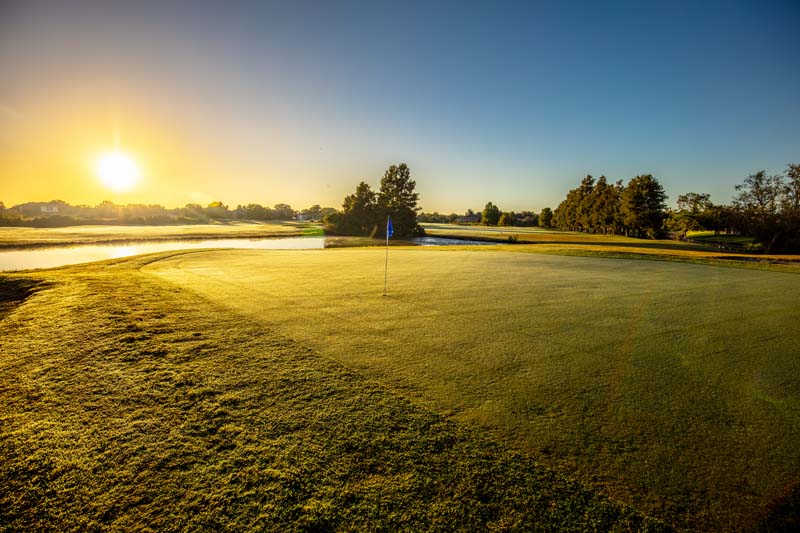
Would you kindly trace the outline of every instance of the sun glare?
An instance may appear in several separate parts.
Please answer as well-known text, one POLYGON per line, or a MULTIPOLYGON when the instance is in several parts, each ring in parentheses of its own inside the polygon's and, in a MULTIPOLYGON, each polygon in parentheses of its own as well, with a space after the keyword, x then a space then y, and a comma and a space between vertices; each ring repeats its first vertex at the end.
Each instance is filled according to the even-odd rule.
POLYGON ((107 188, 117 191, 123 191, 131 189, 137 182, 140 176, 139 169, 135 161, 128 155, 118 151, 101 154, 97 159, 95 165, 95 171, 97 176, 107 188))

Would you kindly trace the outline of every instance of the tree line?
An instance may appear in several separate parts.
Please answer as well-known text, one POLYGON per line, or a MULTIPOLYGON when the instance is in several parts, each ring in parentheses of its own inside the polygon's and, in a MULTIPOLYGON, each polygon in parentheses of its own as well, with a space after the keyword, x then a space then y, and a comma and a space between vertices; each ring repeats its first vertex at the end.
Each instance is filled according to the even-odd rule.
POLYGON ((735 186, 736 194, 730 204, 717 205, 711 202, 709 194, 690 192, 677 196, 677 209, 668 209, 665 204, 667 197, 659 181, 650 174, 637 176, 624 185, 621 180, 611 184, 604 175, 596 179, 590 175, 586 176, 577 187, 569 191, 566 197, 554 211, 552 223, 557 229, 595 233, 618 234, 643 238, 662 238, 671 232, 679 238, 686 238, 688 232, 705 230, 753 237, 767 253, 800 250, 800 164, 789 164, 783 174, 767 175, 765 171, 760 171, 747 177, 742 183, 735 186))
POLYGON ((706 231, 751 237, 765 252, 800 251, 800 164, 789 164, 782 174, 768 175, 763 170, 749 176, 741 183, 735 186, 736 194, 730 204, 714 204, 707 193, 690 192, 678 195, 676 209, 667 208, 665 202, 668 198, 662 186, 654 176, 645 174, 634 177, 625 185, 621 179, 612 183, 604 175, 597 178, 587 174, 576 188, 572 189, 554 211, 545 206, 540 213, 504 211, 492 202, 488 202, 479 214, 469 209, 465 215, 432 213, 421 213, 418 218, 421 222, 444 223, 478 223, 486 225, 554 227, 561 230, 620 235, 650 239, 671 237, 685 240, 691 231, 706 231))
POLYGON ((74 205, 58 200, 46 202, 31 202, 20 204, 8 208, 0 201, 0 226, 59 227, 82 224, 119 224, 142 225, 189 224, 206 223, 215 220, 257 220, 261 221, 278 220, 321 220, 326 214, 337 211, 332 208, 317 205, 298 211, 287 204, 280 203, 270 207, 254 203, 239 205, 233 209, 218 201, 212 202, 205 206, 193 203, 177 208, 169 209, 157 204, 133 204, 119 205, 109 201, 104 201, 94 206, 74 205))
POLYGON ((604 175, 595 180, 591 175, 587 175, 576 188, 569 191, 566 197, 553 212, 553 225, 559 229, 594 233, 621 234, 634 237, 651 238, 659 237, 667 215, 665 201, 667 197, 659 181, 650 174, 633 177, 625 187, 621 180, 610 184, 604 175))
POLYGON ((7 208, 0 201, 0 225, 52 227, 80 224, 162 224, 203 223, 212 220, 322 220, 326 232, 345 235, 384 236, 387 217, 392 216, 395 234, 400 238, 425 234, 417 222, 481 223, 487 225, 554 227, 563 230, 622 235, 643 238, 661 238, 671 234, 684 239, 690 231, 705 230, 752 237, 767 252, 800 251, 800 164, 789 164, 783 174, 767 175, 764 170, 752 174, 735 187, 736 195, 730 204, 715 205, 706 193, 688 192, 677 197, 677 209, 668 209, 665 203, 667 196, 659 181, 650 174, 637 175, 624 185, 622 179, 611 184, 604 175, 596 179, 588 174, 553 211, 546 207, 540 213, 503 211, 490 201, 479 214, 469 209, 465 215, 418 214, 416 185, 406 164, 390 166, 382 178, 377 193, 363 180, 344 200, 341 210, 316 205, 298 212, 286 203, 268 207, 253 203, 230 208, 221 202, 212 202, 204 207, 198 204, 188 204, 182 208, 167 209, 162 206, 137 204, 119 205, 106 201, 95 206, 73 205, 60 201, 26 203, 7 208))

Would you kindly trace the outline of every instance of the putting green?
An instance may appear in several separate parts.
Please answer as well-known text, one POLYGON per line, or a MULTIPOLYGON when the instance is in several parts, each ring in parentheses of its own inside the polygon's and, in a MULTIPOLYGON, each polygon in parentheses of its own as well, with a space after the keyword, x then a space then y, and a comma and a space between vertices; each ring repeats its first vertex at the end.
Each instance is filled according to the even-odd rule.
POLYGON ((144 270, 226 306, 250 323, 263 323, 413 399, 459 421, 485 428, 534 457, 623 501, 679 526, 730 529, 754 525, 800 483, 800 330, 800 277, 792 274, 679 263, 555 256, 498 251, 484 252, 395 248, 390 251, 388 296, 382 297, 384 256, 383 249, 300 251, 215 251, 184 254, 150 264, 144 270))

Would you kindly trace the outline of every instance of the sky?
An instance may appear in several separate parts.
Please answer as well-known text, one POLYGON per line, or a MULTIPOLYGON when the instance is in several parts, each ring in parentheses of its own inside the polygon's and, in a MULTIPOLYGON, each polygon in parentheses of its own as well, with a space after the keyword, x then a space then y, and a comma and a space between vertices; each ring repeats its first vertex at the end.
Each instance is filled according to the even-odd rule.
POLYGON ((665 188, 671 205, 682 192, 706 192, 717 204, 731 201, 735 186, 757 170, 779 173, 800 157, 800 1, 538 2, 287 1, 277 2, 112 2, 5 0, 0 3, 0 196, 6 207, 27 201, 63 200, 74 204, 157 203, 170 207, 221 200, 228 205, 289 203, 298 210, 314 204, 337 207, 361 180, 376 187, 388 165, 408 163, 425 211, 463 212, 491 201, 507 211, 553 209, 586 174, 627 181, 638 174, 652 173, 665 188), (138 163, 141 181, 127 192, 111 191, 95 176, 94 160, 117 146, 138 163))

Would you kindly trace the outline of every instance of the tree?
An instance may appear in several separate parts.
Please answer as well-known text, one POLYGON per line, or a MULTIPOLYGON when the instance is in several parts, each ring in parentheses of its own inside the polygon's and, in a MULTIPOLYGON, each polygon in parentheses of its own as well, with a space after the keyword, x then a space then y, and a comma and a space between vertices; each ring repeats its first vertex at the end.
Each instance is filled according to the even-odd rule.
POLYGON ((589 228, 591 223, 589 219, 588 214, 591 209, 590 194, 591 196, 594 186, 594 179, 591 175, 587 175, 581 182, 580 186, 569 191, 564 201, 562 201, 556 209, 553 216, 553 222, 558 228, 568 230, 581 230, 585 231, 589 228))
POLYGON ((500 217, 498 221, 498 225, 503 226, 513 226, 515 221, 515 217, 513 212, 503 212, 500 217))
POLYGON ((411 179, 410 169, 403 163, 399 165, 393 165, 389 167, 381 180, 380 189, 377 199, 378 212, 380 216, 380 224, 378 224, 378 234, 385 234, 386 220, 388 216, 392 217, 394 235, 398 237, 408 237, 422 234, 421 228, 417 225, 416 214, 419 209, 416 205, 420 195, 415 191, 416 182, 411 179))
POLYGON ((238 206, 236 210, 238 218, 253 220, 267 220, 268 210, 263 205, 252 203, 245 206, 238 206))
POLYGON ((626 188, 622 192, 620 209, 627 232, 639 237, 645 236, 651 238, 655 238, 662 227, 666 216, 665 209, 665 201, 667 197, 661 185, 653 176, 648 174, 638 176, 630 180, 626 188))
POLYGON ((357 187, 355 193, 345 197, 342 212, 337 214, 327 213, 324 218, 327 231, 349 235, 384 235, 388 216, 392 217, 394 233, 397 237, 406 237, 423 234, 423 230, 416 224, 418 194, 414 191, 416 184, 411 178, 410 171, 405 164, 391 165, 382 178, 379 193, 375 193, 367 183, 361 182, 357 187))
POLYGON ((290 220, 294 218, 295 212, 290 205, 281 203, 275 205, 272 211, 272 218, 279 220, 290 220))
POLYGON ((689 192, 678 196, 677 201, 678 210, 670 213, 668 224, 670 229, 681 232, 681 238, 685 238, 688 231, 695 231, 705 229, 709 229, 713 222, 711 218, 710 210, 713 206, 710 200, 710 194, 689 192))
POLYGON ((546 207, 542 209, 539 215, 538 221, 538 225, 541 227, 547 228, 551 227, 553 217, 553 213, 550 207, 546 207))
POLYGON ((782 211, 787 232, 787 248, 790 250, 796 250, 800 249, 800 164, 789 164, 785 173, 788 181, 784 188, 782 202, 782 211))
POLYGON ((539 222, 539 216, 535 213, 531 211, 521 211, 516 217, 516 225, 524 227, 530 227, 537 226, 539 222))
POLYGON ((368 184, 362 181, 358 185, 354 194, 346 196, 343 202, 343 211, 336 231, 340 233, 355 235, 370 235, 375 232, 377 223, 376 200, 377 196, 368 184))
POLYGON ((782 203, 782 209, 785 211, 795 212, 800 211, 800 164, 789 164, 785 172, 788 182, 784 187, 782 203))
POLYGON ((321 220, 321 215, 322 209, 319 204, 314 204, 314 205, 302 211, 301 214, 305 217, 310 220, 321 220))
POLYGON ((743 224, 743 230, 751 235, 764 246, 766 253, 770 252, 785 232, 780 215, 781 200, 786 197, 786 188, 780 175, 769 176, 762 170, 748 176, 742 184, 736 185, 735 189, 738 193, 734 200, 734 207, 741 217, 743 224))
POLYGON ((482 218, 481 222, 486 225, 490 225, 495 226, 499 221, 501 214, 500 209, 491 202, 488 202, 485 207, 482 213, 482 218))
POLYGON ((230 218, 230 214, 228 206, 219 201, 215 201, 208 204, 204 211, 207 216, 211 218, 230 218))

